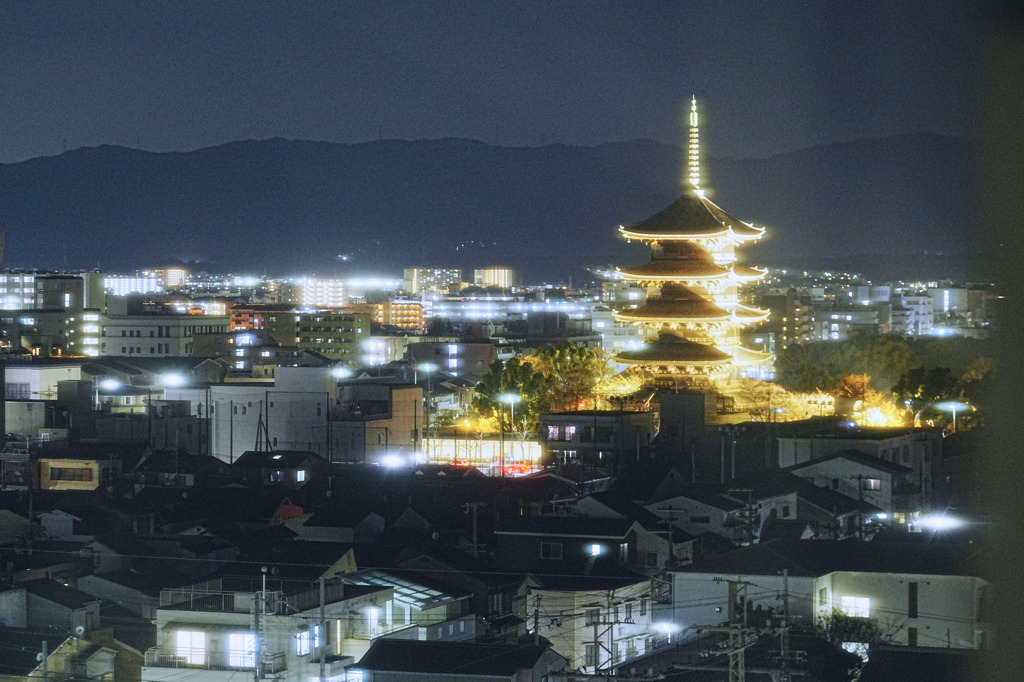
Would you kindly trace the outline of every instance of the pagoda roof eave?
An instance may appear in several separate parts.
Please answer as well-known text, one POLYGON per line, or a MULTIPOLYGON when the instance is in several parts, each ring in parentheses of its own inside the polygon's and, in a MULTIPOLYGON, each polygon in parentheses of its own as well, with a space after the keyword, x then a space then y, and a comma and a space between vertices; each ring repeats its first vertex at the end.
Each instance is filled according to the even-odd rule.
POLYGON ((719 274, 698 275, 683 273, 676 273, 660 275, 655 275, 643 273, 639 273, 620 270, 619 272, 624 280, 635 282, 704 282, 728 279, 731 275, 727 272, 719 274))
POLYGON ((729 237, 737 238, 729 227, 723 226, 718 230, 713 232, 705 232, 695 233, 691 232, 673 233, 657 233, 636 231, 630 228, 621 225, 618 229, 621 234, 628 239, 635 239, 639 241, 695 241, 719 239, 729 237))

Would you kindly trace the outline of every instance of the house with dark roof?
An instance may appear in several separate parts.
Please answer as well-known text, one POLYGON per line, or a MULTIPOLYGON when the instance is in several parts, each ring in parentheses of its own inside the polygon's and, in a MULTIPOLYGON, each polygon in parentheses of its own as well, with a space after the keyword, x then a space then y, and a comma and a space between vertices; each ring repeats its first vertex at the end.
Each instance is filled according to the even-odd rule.
POLYGON ((538 682, 549 679, 549 673, 565 670, 568 661, 548 647, 461 643, 432 643, 393 639, 378 639, 359 663, 348 667, 349 679, 360 679, 364 682, 418 682, 458 680, 462 682, 538 682))
POLYGON ((51 630, 29 630, 0 627, 0 680, 10 681, 54 679, 59 676, 71 679, 127 679, 138 675, 138 665, 132 672, 131 663, 119 665, 119 657, 125 658, 116 642, 101 640, 94 641, 86 637, 60 635, 51 630), (46 661, 42 660, 44 650, 46 661))
POLYGON ((897 526, 906 527, 911 524, 923 507, 922 487, 920 481, 915 480, 915 473, 912 468, 855 450, 846 450, 825 455, 788 467, 786 471, 809 481, 816 486, 833 490, 855 500, 873 505, 886 514, 892 515, 897 526))
POLYGON ((265 486, 282 485, 293 490, 300 488, 315 477, 327 474, 328 462, 312 451, 279 450, 277 451, 247 451, 237 458, 231 466, 232 470, 242 472, 254 478, 265 486))
POLYGON ((987 645, 990 592, 979 547, 965 542, 900 534, 871 541, 779 540, 743 547, 672 571, 672 622, 683 628, 694 630, 726 622, 729 610, 730 580, 740 585, 739 597, 754 611, 781 613, 787 606, 791 619, 811 624, 837 610, 856 618, 870 618, 878 623, 893 643, 916 646, 930 642, 958 648, 981 648, 987 645))
POLYGON ((90 595, 52 580, 41 579, 21 583, 16 587, 0 592, 0 623, 9 627, 32 628, 57 627, 61 632, 73 633, 81 626, 81 632, 91 631, 100 624, 100 600, 90 595))

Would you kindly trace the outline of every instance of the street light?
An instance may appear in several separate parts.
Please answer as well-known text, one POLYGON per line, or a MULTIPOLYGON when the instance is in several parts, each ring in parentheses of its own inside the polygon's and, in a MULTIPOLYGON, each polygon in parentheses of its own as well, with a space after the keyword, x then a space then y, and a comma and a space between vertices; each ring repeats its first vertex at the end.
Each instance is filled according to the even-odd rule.
MULTIPOLYGON (((499 458, 500 474, 503 478, 505 474, 504 427, 504 407, 502 406, 499 416, 499 421, 501 428, 500 432, 501 436, 499 458)), ((511 411, 510 424, 514 437, 514 404, 520 400, 520 396, 515 394, 507 393, 499 396, 499 400, 503 405, 508 403, 511 411)))
POLYGON ((430 415, 432 404, 432 391, 431 382, 432 374, 438 370, 437 364, 426 362, 419 364, 415 369, 426 374, 427 378, 427 400, 424 407, 426 415, 425 418, 424 431, 426 435, 427 445, 427 456, 430 461, 429 450, 431 442, 430 439, 431 435, 430 430, 430 415))
POLYGON ((971 406, 965 403, 957 401, 946 401, 934 404, 934 406, 939 410, 952 413, 952 420, 953 432, 957 433, 957 412, 963 412, 971 409, 971 406))

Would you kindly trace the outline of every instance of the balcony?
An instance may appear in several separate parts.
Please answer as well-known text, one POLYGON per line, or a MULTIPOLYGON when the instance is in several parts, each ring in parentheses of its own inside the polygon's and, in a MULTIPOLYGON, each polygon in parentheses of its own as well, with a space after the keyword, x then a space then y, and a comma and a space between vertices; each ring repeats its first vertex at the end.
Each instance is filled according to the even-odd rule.
MULTIPOLYGON (((223 651, 198 653, 193 651, 190 656, 180 655, 174 647, 153 647, 145 652, 145 661, 144 666, 148 668, 187 669, 233 672, 254 670, 253 666, 227 665, 227 653, 223 651), (190 657, 193 661, 202 660, 202 662, 189 662, 190 657)), ((263 663, 263 673, 268 674, 284 672, 287 668, 285 652, 268 652, 261 655, 263 663)), ((157 679, 158 675, 144 675, 146 680, 157 679)))

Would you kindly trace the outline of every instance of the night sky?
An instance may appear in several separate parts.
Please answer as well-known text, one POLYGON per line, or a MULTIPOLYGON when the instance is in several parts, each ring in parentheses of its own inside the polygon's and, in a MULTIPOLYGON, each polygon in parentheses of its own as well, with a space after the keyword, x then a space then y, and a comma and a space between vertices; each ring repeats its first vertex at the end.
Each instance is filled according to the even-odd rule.
POLYGON ((975 74, 982 53, 984 18, 974 2, 793 2, 395 2, 5 2, 0 5, 0 162, 12 162, 86 146, 115 144, 156 151, 188 150, 234 140, 278 137, 342 142, 460 137, 516 147, 558 143, 586 145, 640 138, 680 144, 689 96, 696 94, 705 113, 706 153, 723 158, 761 157, 822 143, 917 132, 963 134, 972 130, 975 74))

